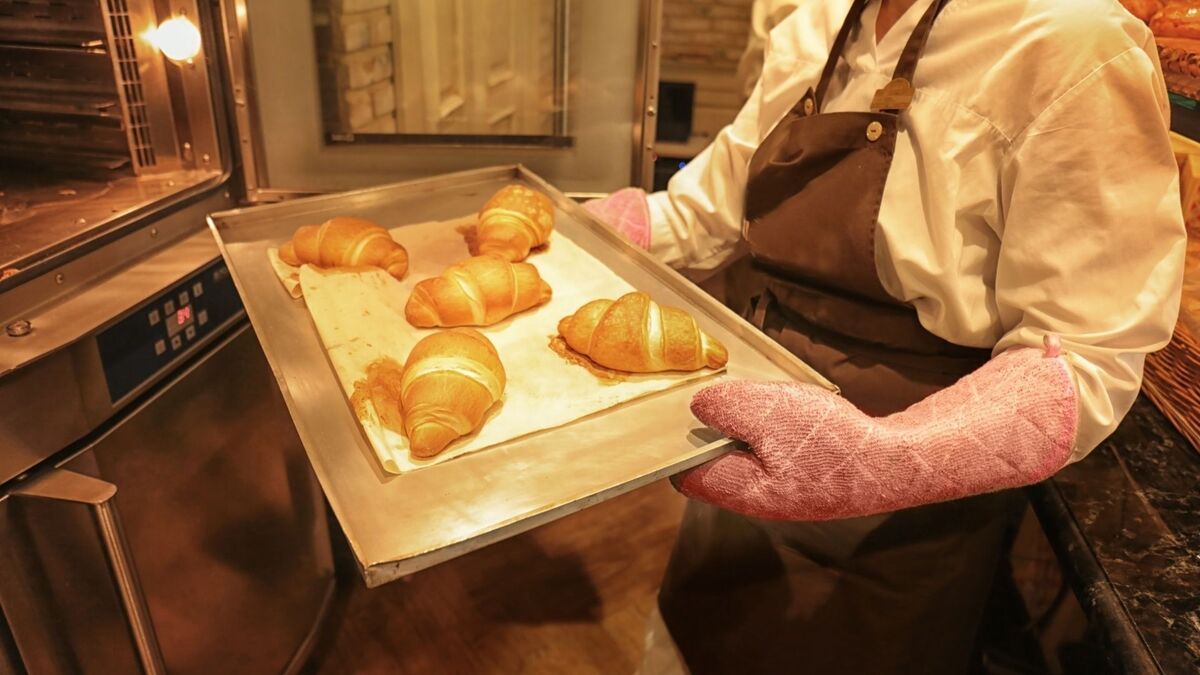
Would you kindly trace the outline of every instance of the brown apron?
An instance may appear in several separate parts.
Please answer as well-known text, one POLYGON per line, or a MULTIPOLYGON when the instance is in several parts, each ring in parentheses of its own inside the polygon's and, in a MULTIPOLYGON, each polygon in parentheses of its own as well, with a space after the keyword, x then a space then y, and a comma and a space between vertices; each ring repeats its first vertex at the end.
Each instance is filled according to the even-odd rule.
MULTIPOLYGON (((750 519, 697 502, 689 503, 658 600, 670 634, 692 673, 965 673, 976 628, 1002 550, 1003 538, 1020 506, 1019 496, 1011 491, 875 516, 822 523, 781 523, 750 519)), ((901 410, 959 379, 989 359, 990 351, 956 346, 924 330, 913 308, 884 291, 876 272, 874 240, 884 186, 891 166, 905 90, 910 94, 917 63, 944 0, 934 0, 909 39, 888 89, 901 96, 881 99, 878 112, 820 113, 821 105, 849 37, 858 27, 867 0, 856 0, 836 38, 816 90, 810 89, 765 139, 751 160, 747 189, 745 237, 756 264, 767 274, 766 289, 746 314, 755 325, 837 384, 846 398, 871 415, 884 415, 901 410)))

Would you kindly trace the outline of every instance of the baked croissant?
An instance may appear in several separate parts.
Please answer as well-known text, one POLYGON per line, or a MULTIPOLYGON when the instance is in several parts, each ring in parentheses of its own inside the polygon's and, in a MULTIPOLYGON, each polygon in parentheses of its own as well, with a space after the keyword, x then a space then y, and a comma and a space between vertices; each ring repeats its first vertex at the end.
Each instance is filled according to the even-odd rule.
POLYGON ((554 209, 548 197, 529 188, 519 185, 510 185, 503 188, 490 198, 481 211, 476 232, 479 254, 492 255, 514 262, 525 260, 531 249, 547 244, 553 227, 554 209))
POLYGON ((490 256, 476 256, 452 265, 439 276, 423 280, 416 285, 405 308, 406 319, 414 326, 419 327, 476 325, 484 326, 496 323, 509 316, 546 302, 551 296, 552 290, 541 278, 536 268, 528 263, 512 263, 490 256))
POLYGON ((495 347, 484 335, 470 328, 455 328, 427 336, 414 346, 405 365, 400 388, 405 430, 410 442, 410 451, 414 457, 427 458, 437 455, 451 442, 480 428, 486 413, 502 396, 506 382, 506 374, 495 347))
POLYGON ((728 359, 727 350, 720 342, 702 331, 692 316, 677 308, 660 306, 643 292, 632 292, 615 300, 595 300, 584 305, 571 316, 560 320, 558 330, 570 348, 604 367, 621 371, 639 373, 673 370, 690 371, 705 367, 718 368, 724 366, 728 359))
POLYGON ((352 217, 334 217, 319 226, 303 226, 298 229, 291 240, 280 247, 278 253, 280 259, 290 265, 312 264, 321 267, 378 267, 400 280, 408 270, 408 254, 404 247, 393 240, 386 229, 368 220, 352 217))

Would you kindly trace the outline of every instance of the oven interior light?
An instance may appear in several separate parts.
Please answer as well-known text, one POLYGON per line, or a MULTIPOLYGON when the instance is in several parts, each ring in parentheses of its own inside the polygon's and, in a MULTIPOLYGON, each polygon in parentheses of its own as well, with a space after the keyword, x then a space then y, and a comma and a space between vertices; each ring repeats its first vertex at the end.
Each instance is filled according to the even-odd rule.
POLYGON ((174 61, 183 62, 191 60, 199 53, 201 45, 201 35, 196 26, 188 19, 182 16, 177 16, 163 22, 150 31, 149 38, 152 44, 168 58, 174 61))

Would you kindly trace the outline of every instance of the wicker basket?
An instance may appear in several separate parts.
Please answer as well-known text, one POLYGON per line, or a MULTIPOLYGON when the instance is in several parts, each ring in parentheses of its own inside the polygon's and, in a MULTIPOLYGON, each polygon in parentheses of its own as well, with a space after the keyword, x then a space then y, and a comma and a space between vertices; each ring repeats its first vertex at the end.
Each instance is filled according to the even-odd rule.
POLYGON ((1150 399, 1172 423, 1196 448, 1200 449, 1200 341, 1187 326, 1187 322, 1181 320, 1178 324, 1173 338, 1166 348, 1147 357, 1143 390, 1150 399))
MULTIPOLYGON (((1188 250, 1180 315, 1172 340, 1162 351, 1147 355, 1143 391, 1174 425, 1196 448, 1200 450, 1200 143, 1173 133, 1171 140, 1180 173, 1181 205, 1188 231, 1188 250)), ((1200 40, 1159 37, 1157 43, 1161 63, 1168 90, 1200 101, 1200 40)))
POLYGON ((1143 391, 1195 448, 1200 449, 1200 144, 1172 133, 1172 144, 1180 170, 1182 206, 1188 231, 1187 256, 1179 317, 1172 340, 1162 351, 1147 355, 1143 391))

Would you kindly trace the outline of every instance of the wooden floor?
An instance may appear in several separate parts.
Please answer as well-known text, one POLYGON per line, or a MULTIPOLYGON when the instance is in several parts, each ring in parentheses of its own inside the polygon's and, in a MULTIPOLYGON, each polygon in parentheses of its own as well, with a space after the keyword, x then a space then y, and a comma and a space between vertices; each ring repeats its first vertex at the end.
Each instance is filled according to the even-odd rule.
POLYGON ((314 654, 312 672, 322 675, 373 673, 634 673, 641 659, 645 620, 652 607, 685 502, 664 480, 650 486, 521 535, 377 589, 367 590, 357 579, 348 584, 333 615, 325 639, 314 654))

